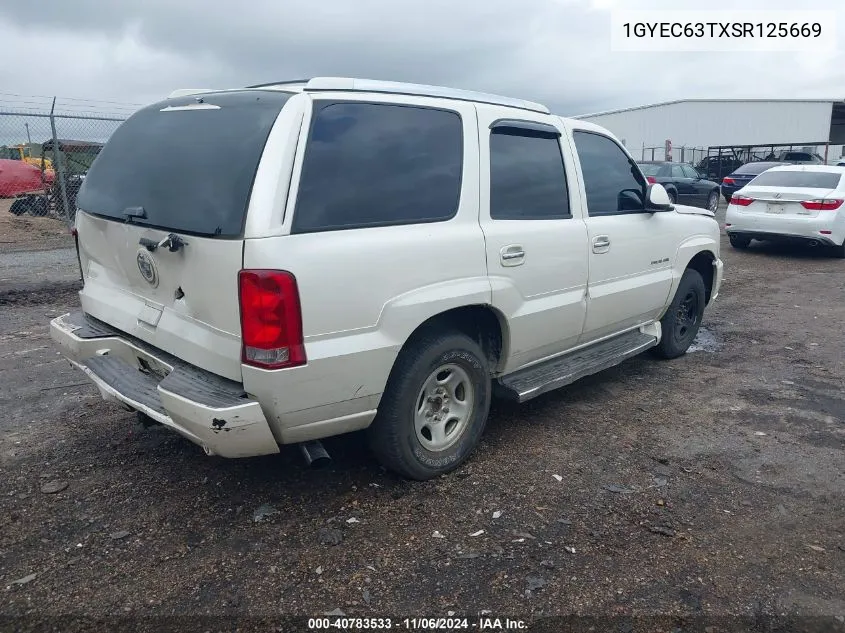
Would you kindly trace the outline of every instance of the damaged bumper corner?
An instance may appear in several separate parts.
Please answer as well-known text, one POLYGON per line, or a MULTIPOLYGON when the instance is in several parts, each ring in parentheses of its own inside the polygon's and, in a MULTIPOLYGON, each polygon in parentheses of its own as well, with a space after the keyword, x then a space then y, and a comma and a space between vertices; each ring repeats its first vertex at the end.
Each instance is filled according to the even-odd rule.
POLYGON ((78 312, 63 315, 52 320, 50 326, 51 336, 66 357, 92 380, 105 399, 118 401, 145 414, 202 447, 207 454, 231 458, 279 453, 279 447, 259 403, 245 395, 242 385, 199 369, 78 312))

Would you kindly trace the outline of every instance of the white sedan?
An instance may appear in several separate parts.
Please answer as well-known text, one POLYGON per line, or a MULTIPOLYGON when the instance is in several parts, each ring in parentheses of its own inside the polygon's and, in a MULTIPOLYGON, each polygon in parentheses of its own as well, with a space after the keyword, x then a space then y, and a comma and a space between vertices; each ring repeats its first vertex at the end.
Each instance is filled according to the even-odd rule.
POLYGON ((763 240, 791 240, 802 241, 812 246, 822 245, 831 247, 837 256, 845 259, 845 173, 845 167, 820 165, 786 165, 769 169, 752 180, 744 187, 733 194, 726 212, 726 228, 732 247, 745 249, 752 239, 763 240))

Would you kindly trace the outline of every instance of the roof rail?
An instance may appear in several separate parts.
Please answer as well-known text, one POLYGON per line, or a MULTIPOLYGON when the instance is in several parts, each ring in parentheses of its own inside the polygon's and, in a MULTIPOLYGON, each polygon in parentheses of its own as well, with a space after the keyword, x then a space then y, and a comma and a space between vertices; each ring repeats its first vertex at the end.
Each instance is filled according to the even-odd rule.
POLYGON ((307 84, 310 79, 300 79, 296 80, 288 80, 271 82, 245 86, 245 88, 251 89, 284 85, 291 84, 307 84))
POLYGON ((170 99, 184 96, 188 96, 194 94, 200 94, 214 92, 216 91, 213 89, 177 89, 172 92, 168 95, 168 99, 170 99))
POLYGON ((484 93, 436 86, 397 82, 363 79, 336 77, 319 77, 310 79, 305 86, 305 91, 355 91, 410 95, 428 96, 506 106, 543 113, 551 113, 545 105, 528 101, 484 93))

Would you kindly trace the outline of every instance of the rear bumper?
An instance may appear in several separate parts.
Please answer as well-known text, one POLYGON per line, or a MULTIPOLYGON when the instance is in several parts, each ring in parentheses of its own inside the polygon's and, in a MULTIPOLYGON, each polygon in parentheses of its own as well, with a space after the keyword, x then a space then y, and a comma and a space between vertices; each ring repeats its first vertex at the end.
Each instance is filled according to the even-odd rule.
POLYGON ((733 206, 729 206, 726 215, 726 232, 730 235, 740 235, 760 240, 795 240, 810 242, 814 241, 826 245, 841 245, 845 239, 845 215, 837 213, 821 214, 815 217, 806 217, 784 216, 736 211, 733 206))
POLYGON ((246 395, 240 384, 199 369, 78 312, 54 318, 50 326, 51 336, 67 358, 92 380, 105 399, 118 401, 145 414, 202 447, 207 454, 225 457, 243 457, 279 453, 279 447, 259 403, 246 395))

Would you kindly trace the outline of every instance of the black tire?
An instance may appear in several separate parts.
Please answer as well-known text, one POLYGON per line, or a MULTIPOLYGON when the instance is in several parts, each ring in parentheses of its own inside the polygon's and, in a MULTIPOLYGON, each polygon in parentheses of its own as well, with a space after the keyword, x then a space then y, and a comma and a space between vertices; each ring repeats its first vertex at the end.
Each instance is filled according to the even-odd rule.
POLYGON ((678 357, 685 354, 698 332, 702 320, 705 304, 705 285, 700 273, 692 269, 687 269, 683 275, 675 296, 661 321, 662 335, 660 343, 654 348, 654 352, 659 358, 670 359, 678 357))
POLYGON ((837 258, 845 259, 845 241, 843 244, 836 246, 832 246, 832 255, 837 258))
POLYGON ((732 247, 738 249, 745 249, 749 247, 751 240, 752 239, 745 236, 729 234, 729 240, 732 247))
POLYGON ((707 205, 707 209, 715 213, 718 209, 719 203, 719 194, 718 190, 713 190, 710 194, 708 198, 707 205))
MULTIPOLYGON (((465 335, 453 332, 441 333, 432 332, 420 336, 401 352, 393 368, 379 406, 377 417, 367 431, 371 449, 379 461, 387 468, 403 476, 417 480, 428 480, 455 469, 465 462, 478 444, 488 417, 492 390, 488 360, 480 345, 465 335), (416 409, 427 406, 422 398, 424 387, 439 368, 449 365, 455 366, 464 372, 472 390, 472 403, 460 433, 452 441, 455 443, 441 451, 433 452, 423 445, 415 425, 416 409)), ((451 423, 447 418, 444 427, 451 423)))
POLYGON ((674 205, 675 204, 677 203, 677 195, 675 191, 670 189, 667 192, 667 193, 670 199, 670 203, 674 205))

